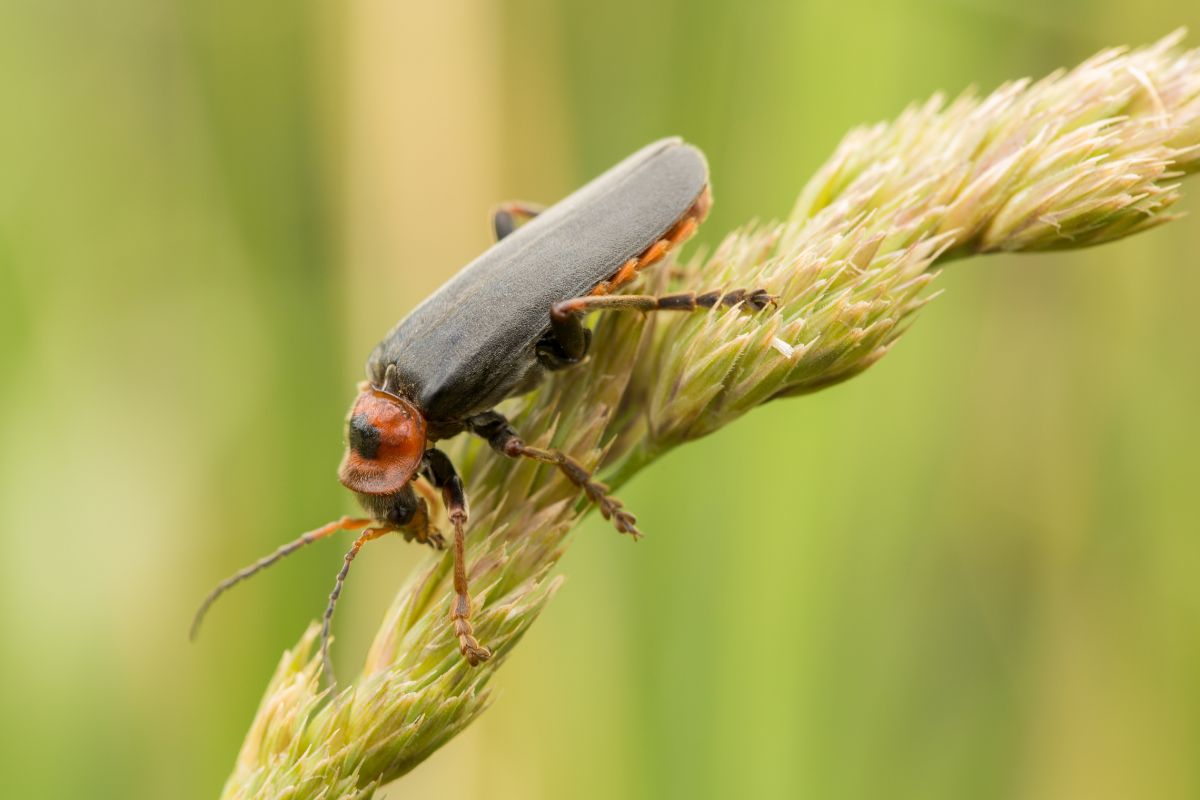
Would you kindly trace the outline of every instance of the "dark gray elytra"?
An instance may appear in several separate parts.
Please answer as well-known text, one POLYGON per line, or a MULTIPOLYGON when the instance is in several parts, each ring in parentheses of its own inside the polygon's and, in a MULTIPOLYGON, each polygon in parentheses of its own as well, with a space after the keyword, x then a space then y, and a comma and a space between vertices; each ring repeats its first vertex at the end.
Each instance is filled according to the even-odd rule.
POLYGON ((543 373, 534 348, 550 328, 549 311, 554 304, 585 295, 664 235, 693 205, 708 183, 707 165, 702 152, 674 137, 647 145, 491 247, 401 320, 375 349, 368 360, 367 373, 371 384, 409 398, 435 428, 491 409, 504 398, 532 387, 543 373), (390 385, 384 386, 389 366, 393 367, 390 385))

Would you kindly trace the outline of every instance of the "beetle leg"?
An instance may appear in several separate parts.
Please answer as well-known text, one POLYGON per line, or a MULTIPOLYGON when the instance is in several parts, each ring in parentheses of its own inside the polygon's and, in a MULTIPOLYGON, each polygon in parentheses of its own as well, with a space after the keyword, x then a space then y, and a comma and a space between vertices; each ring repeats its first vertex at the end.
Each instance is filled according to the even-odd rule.
POLYGON ((329 652, 330 648, 332 620, 336 605, 344 586, 351 564, 364 544, 391 532, 398 532, 408 541, 417 541, 439 550, 445 549, 445 540, 432 524, 425 499, 415 497, 410 485, 406 489, 409 499, 400 507, 392 511, 385 520, 363 521, 369 525, 356 540, 344 558, 344 563, 337 576, 334 588, 329 597, 322 624, 321 644, 322 662, 332 684, 336 684, 329 652))
POLYGON ((427 502, 434 503, 434 496, 432 490, 427 489, 423 484, 414 484, 425 498, 419 498, 413 511, 411 520, 402 527, 398 529, 407 542, 415 541, 421 544, 426 544, 436 550, 444 550, 446 546, 445 539, 432 523, 429 515, 427 502))
POLYGON ((528 458, 556 466, 570 481, 583 490, 590 501, 595 504, 604 518, 610 520, 619 532, 629 534, 636 540, 642 535, 636 526, 636 517, 623 509, 623 503, 608 493, 608 487, 594 479, 591 473, 578 462, 560 451, 537 448, 526 445, 504 416, 493 410, 468 419, 467 428, 486 440, 495 451, 511 458, 528 458))
POLYGON ((494 234, 497 241, 504 239, 521 225, 537 216, 544 211, 544 207, 540 205, 521 201, 511 201, 500 204, 492 212, 492 221, 494 234))
POLYGON ((434 486, 441 489, 444 505, 454 529, 454 564, 453 581, 455 596, 451 614, 461 653, 471 665, 475 666, 489 659, 493 653, 475 638, 471 622, 472 608, 465 557, 465 526, 468 516, 467 500, 461 479, 456 472, 450 459, 438 449, 430 449, 426 454, 423 472, 434 486))
POLYGON ((720 305, 731 307, 741 304, 756 312, 777 304, 777 298, 761 288, 753 290, 736 289, 725 292, 718 290, 704 293, 686 292, 662 296, 640 295, 590 295, 556 303, 551 311, 551 330, 556 331, 569 319, 578 317, 595 310, 626 310, 651 311, 666 310, 693 311, 701 308, 710 309, 720 305))
POLYGON ((592 310, 635 310, 644 311, 669 310, 692 311, 702 308, 710 309, 720 305, 730 307, 742 304, 754 311, 760 311, 771 305, 777 305, 777 298, 762 289, 750 290, 737 289, 726 292, 715 291, 699 294, 688 292, 663 296, 594 294, 561 302, 552 307, 550 315, 550 331, 536 346, 536 354, 543 367, 552 371, 572 366, 580 362, 586 354, 590 345, 591 331, 583 325, 581 317, 592 310))
POLYGON ((710 189, 706 185, 692 206, 663 237, 654 242, 639 255, 626 261, 610 278, 597 284, 589 294, 596 295, 610 294, 620 287, 631 281, 645 268, 659 261, 673 248, 679 246, 693 235, 700 224, 706 217, 712 202, 710 189))

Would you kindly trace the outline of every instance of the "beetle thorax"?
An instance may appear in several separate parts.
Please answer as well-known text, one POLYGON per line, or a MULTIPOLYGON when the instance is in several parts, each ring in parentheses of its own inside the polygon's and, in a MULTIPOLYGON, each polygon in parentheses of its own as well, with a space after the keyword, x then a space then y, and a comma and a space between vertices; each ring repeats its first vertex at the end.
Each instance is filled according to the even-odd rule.
POLYGON ((420 466, 426 448, 426 422, 424 416, 410 401, 398 395, 368 387, 360 393, 350 411, 347 433, 347 450, 339 470, 339 479, 343 485, 361 495, 377 496, 396 494, 405 488, 420 466))

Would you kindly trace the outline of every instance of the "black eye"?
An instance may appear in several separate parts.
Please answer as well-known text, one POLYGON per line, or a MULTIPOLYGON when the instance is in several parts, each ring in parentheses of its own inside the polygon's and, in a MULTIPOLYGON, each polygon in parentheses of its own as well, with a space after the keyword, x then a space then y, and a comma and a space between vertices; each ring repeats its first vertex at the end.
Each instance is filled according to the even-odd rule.
POLYGON ((371 459, 376 458, 380 444, 380 432, 369 420, 364 414, 352 416, 349 426, 349 446, 359 455, 364 458, 371 459))

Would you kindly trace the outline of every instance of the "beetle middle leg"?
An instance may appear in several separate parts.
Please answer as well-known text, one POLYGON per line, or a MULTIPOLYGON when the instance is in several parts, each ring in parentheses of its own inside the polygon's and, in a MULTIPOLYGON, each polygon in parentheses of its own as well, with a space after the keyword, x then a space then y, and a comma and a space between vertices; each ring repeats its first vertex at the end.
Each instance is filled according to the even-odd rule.
POLYGON ((610 520, 619 532, 629 534, 636 540, 642 535, 636 526, 636 517, 624 509, 620 501, 608 493, 608 487, 594 479, 591 473, 578 462, 560 451, 537 448, 526 445, 506 418, 498 412, 488 411, 466 420, 468 429, 488 442, 495 451, 511 458, 528 458, 556 466, 568 480, 584 491, 589 500, 595 504, 604 518, 610 520))
POLYGON ((492 221, 494 234, 497 241, 502 240, 513 232, 522 224, 536 217, 545 209, 542 205, 521 201, 509 201, 497 206, 492 213, 492 221))

